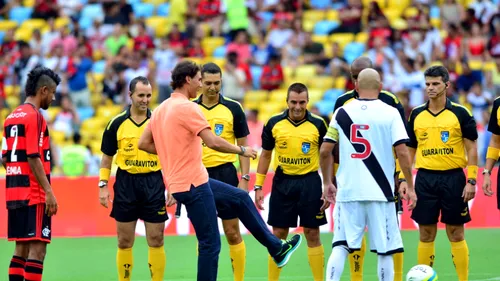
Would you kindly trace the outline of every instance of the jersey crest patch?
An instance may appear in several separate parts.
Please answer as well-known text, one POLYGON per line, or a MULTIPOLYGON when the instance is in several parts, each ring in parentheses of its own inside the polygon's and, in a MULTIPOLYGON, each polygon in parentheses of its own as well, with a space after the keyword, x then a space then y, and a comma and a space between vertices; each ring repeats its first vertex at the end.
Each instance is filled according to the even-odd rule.
POLYGON ((307 142, 303 142, 302 145, 302 151, 305 155, 306 154, 310 151, 311 144, 307 142))
POLYGON ((214 130, 216 135, 219 136, 223 133, 224 125, 222 124, 215 124, 214 130))
POLYGON ((441 139, 443 143, 446 143, 449 139, 449 131, 441 131, 441 139))

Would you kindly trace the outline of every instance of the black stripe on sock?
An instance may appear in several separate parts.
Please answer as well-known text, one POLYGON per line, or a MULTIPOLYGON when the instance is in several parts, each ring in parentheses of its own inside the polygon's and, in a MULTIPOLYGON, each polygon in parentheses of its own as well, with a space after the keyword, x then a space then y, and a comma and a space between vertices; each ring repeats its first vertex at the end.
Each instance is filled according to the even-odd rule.
MULTIPOLYGON (((362 160, 366 167, 381 189, 384 195, 389 202, 394 202, 394 197, 391 186, 378 160, 372 152, 366 159, 362 160)), ((344 109, 340 108, 336 116, 336 121, 340 126, 344 134, 349 138, 351 129, 351 125, 353 125, 353 121, 344 109)), ((351 143, 356 151, 360 153, 364 152, 365 148, 362 144, 351 143)), ((358 137, 362 138, 362 134, 358 130, 358 137)))
POLYGON ((36 260, 34 260, 28 259, 26 263, 25 271, 30 273, 41 274, 43 273, 43 262, 36 260))

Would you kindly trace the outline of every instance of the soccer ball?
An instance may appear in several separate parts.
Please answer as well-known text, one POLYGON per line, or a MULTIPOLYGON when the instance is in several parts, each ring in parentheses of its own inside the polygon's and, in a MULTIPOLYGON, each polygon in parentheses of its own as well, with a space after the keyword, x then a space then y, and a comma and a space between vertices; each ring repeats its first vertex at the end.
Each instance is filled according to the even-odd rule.
POLYGON ((406 281, 434 281, 438 280, 438 278, 437 274, 432 267, 425 265, 417 265, 412 268, 411 268, 406 277, 406 281))

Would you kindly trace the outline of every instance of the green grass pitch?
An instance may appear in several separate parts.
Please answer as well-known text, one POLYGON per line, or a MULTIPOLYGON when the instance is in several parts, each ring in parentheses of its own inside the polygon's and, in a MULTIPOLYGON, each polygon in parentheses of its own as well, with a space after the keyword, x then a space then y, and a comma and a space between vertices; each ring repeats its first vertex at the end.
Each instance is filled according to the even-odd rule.
MULTIPOLYGON (((44 280, 55 281, 106 281, 117 280, 115 261, 116 249, 116 238, 56 238, 49 246, 44 271, 44 280)), ((470 281, 500 280, 500 229, 475 229, 466 231, 466 237, 470 251, 470 281)), ((179 281, 196 281, 196 240, 194 236, 166 236, 165 241, 165 247, 167 255, 167 265, 164 280, 179 281)), ((245 280, 263 281, 267 280, 267 251, 251 236, 244 236, 247 252, 246 275, 245 280)), ((441 281, 457 279, 451 259, 450 246, 444 230, 439 230, 436 242, 436 257, 435 268, 441 281)), ((308 281, 312 280, 306 253, 306 244, 305 239, 288 264, 282 271, 281 280, 308 281)), ((144 237, 137 237, 134 249, 134 269, 132 275, 132 281, 145 281, 150 280, 147 264, 147 245, 144 237)), ((405 254, 404 269, 406 273, 416 263, 417 253, 418 233, 414 231, 402 231, 403 239, 405 246, 405 254)), ((232 280, 232 276, 227 244, 224 237, 221 236, 222 250, 220 256, 218 280, 227 281, 232 280)), ((0 280, 7 280, 8 265, 12 254, 14 244, 2 239, 0 243, 0 280)), ((377 280, 376 273, 376 255, 368 252, 364 268, 365 280, 377 280)), ((325 264, 331 251, 332 233, 322 234, 322 241, 325 246, 325 264)), ((349 280, 349 270, 347 262, 342 280, 349 280)))

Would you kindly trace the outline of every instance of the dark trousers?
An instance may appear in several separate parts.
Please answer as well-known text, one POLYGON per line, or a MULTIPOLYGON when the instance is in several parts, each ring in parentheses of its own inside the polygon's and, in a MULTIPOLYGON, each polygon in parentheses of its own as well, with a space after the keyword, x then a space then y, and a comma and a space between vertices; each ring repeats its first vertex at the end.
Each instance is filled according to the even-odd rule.
POLYGON ((231 208, 237 215, 240 220, 245 226, 261 244, 267 248, 270 255, 274 256, 281 251, 282 244, 280 240, 270 232, 250 197, 245 191, 216 180, 210 179, 208 183, 195 187, 192 186, 190 190, 186 192, 174 193, 173 196, 178 202, 185 205, 190 220, 195 230, 199 245, 198 270, 198 274, 197 281, 217 281, 218 258, 221 246, 216 213, 216 206, 227 208, 231 208))

